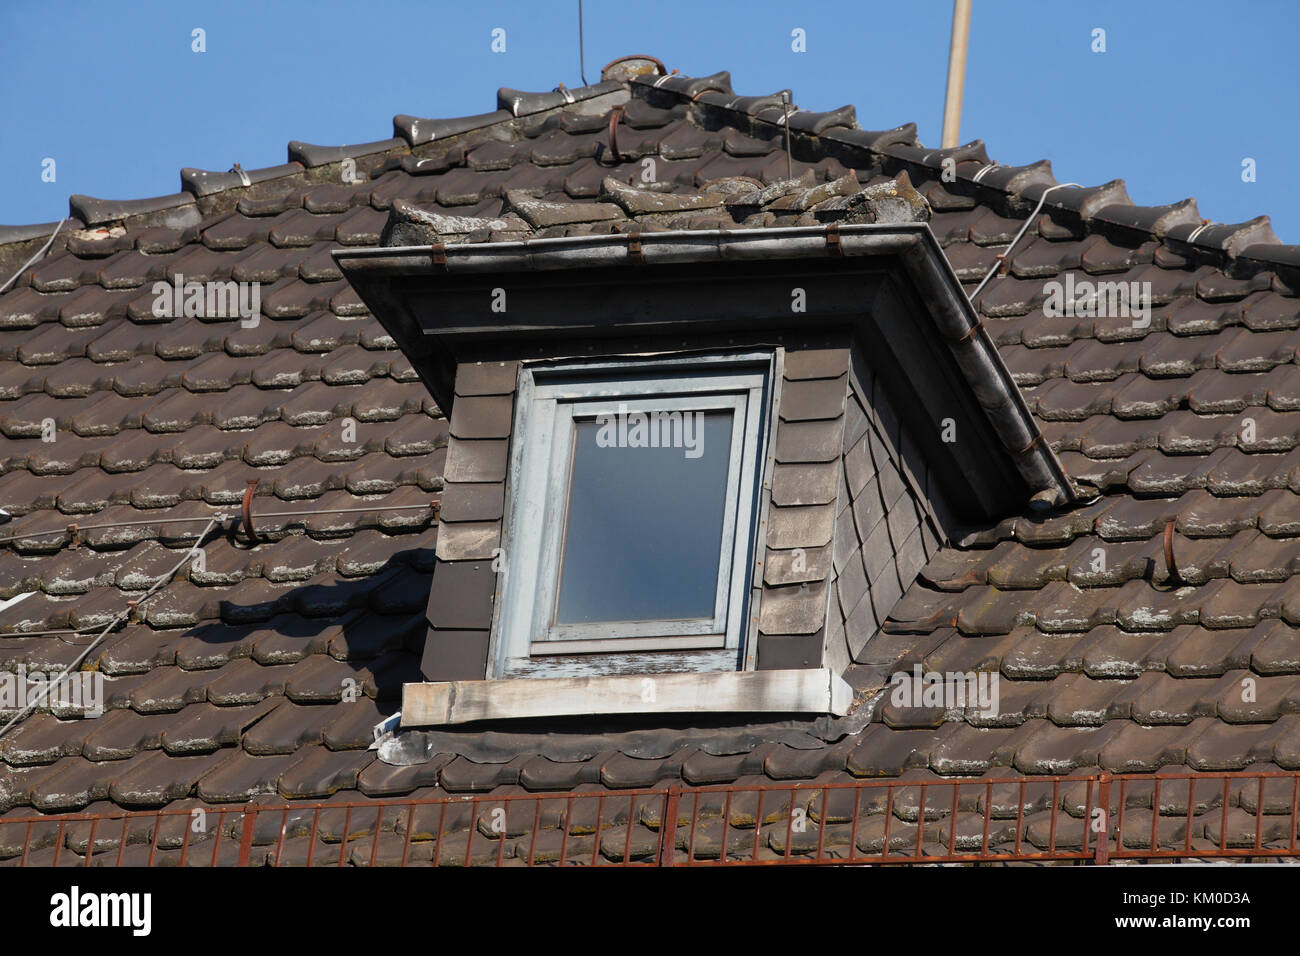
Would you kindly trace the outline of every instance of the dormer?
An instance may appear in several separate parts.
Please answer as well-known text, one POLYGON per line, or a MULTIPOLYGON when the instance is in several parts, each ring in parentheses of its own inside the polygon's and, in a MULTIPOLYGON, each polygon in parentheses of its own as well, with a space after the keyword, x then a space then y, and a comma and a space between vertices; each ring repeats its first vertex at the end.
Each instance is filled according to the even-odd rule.
POLYGON ((405 204, 395 205, 382 247, 339 250, 334 255, 354 288, 396 340, 451 421, 421 683, 405 686, 402 726, 432 726, 502 718, 689 711, 844 715, 853 705, 856 662, 921 568, 962 526, 1065 502, 1073 491, 928 227, 926 206, 903 177, 883 186, 785 184, 760 190, 746 182, 715 183, 691 198, 606 182, 601 203, 561 204, 508 195, 507 213, 493 221, 455 220, 405 204), (763 226, 781 208, 826 210, 807 225, 763 226), (706 228, 663 228, 664 217, 688 214, 706 228), (562 235, 579 222, 605 224, 604 234, 562 235))

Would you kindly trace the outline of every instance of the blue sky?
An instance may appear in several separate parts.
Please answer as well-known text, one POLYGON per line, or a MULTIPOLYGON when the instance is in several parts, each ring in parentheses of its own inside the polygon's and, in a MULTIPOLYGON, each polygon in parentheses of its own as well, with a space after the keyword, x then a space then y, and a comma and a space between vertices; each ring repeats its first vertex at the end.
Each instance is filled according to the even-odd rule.
MULTIPOLYGON (((387 138, 394 113, 439 117, 490 111, 499 85, 537 91, 579 84, 576 0, 458 3, 367 0, 71 3, 6 0, 0 10, 0 55, 8 80, 0 89, 0 224, 57 221, 74 192, 118 200, 177 192, 181 166, 220 170, 283 164, 289 139, 336 145, 387 138), (491 52, 492 29, 506 29, 506 53, 491 52), (190 50, 194 28, 206 30, 206 53, 190 50), (55 182, 41 181, 44 159, 55 159, 55 182)), ((1266 212, 1281 239, 1300 244, 1300 191, 1294 188, 1300 132, 1295 120, 1293 69, 1300 5, 1291 0, 1089 0, 975 0, 961 141, 982 138, 994 160, 1012 165, 1048 157, 1059 180, 1095 184, 1122 177, 1135 203, 1158 204, 1195 196, 1205 218, 1236 223, 1266 212), (1091 52, 1095 28, 1105 29, 1106 53, 1091 52), (1256 182, 1242 182, 1242 162, 1255 160, 1256 182)), ((832 3, 588 0, 586 7, 586 77, 597 80, 601 65, 622 54, 651 53, 688 76, 729 69, 737 92, 757 95, 790 86, 798 106, 820 110, 855 103, 862 127, 879 129, 915 120, 924 144, 939 145, 951 11, 951 0, 832 3), (807 52, 791 51, 791 30, 806 30, 807 52)))

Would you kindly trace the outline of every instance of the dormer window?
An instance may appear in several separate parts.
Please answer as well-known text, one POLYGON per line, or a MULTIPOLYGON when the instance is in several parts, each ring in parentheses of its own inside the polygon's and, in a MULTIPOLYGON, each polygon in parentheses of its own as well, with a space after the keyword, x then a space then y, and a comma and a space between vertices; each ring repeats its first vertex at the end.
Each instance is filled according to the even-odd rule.
MULTIPOLYGON (((466 224, 395 206, 388 232, 404 244, 335 253, 348 279, 397 341, 450 419, 448 456, 420 682, 405 685, 403 727, 598 713, 847 713, 854 680, 870 685, 875 641, 922 568, 959 524, 1019 512, 1028 500, 1064 502, 1073 490, 923 221, 564 236, 442 244, 441 231, 466 224)), ((507 193, 506 199, 530 225, 588 222, 589 205, 574 208, 507 193)))
POLYGON ((664 669, 663 652, 672 652, 674 670, 735 670, 743 667, 747 642, 746 614, 756 542, 755 519, 769 423, 771 353, 721 357, 706 356, 658 362, 564 364, 522 369, 513 434, 521 435, 510 461, 503 596, 495 623, 489 671, 495 677, 624 673, 664 669))

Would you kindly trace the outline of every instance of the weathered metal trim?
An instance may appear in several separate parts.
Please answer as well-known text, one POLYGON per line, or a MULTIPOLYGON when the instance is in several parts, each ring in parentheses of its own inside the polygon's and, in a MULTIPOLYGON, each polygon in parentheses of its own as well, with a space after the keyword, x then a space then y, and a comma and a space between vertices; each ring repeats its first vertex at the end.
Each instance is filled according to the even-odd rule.
MULTIPOLYGON (((1028 445, 1041 434, 1025 400, 927 223, 841 225, 830 233, 824 226, 776 227, 732 231, 692 230, 640 234, 641 256, 645 264, 808 258, 828 258, 836 246, 844 256, 898 255, 988 420, 1009 454, 1028 445)), ((446 270, 452 274, 555 270, 623 265, 628 260, 627 238, 621 234, 517 240, 497 243, 448 245, 446 270)), ((405 275, 430 269, 428 247, 369 247, 334 250, 334 257, 349 279, 405 275)), ((1050 490, 1059 505, 1077 498, 1076 489, 1058 458, 1046 443, 1039 443, 1031 454, 1013 458, 1016 467, 1033 492, 1050 490)))
POLYGON ((785 670, 745 670, 704 673, 669 673, 652 675, 628 675, 411 683, 403 685, 402 728, 444 726, 487 720, 565 716, 585 713, 620 714, 707 713, 786 713, 847 714, 853 698, 853 689, 828 667, 785 670), (655 694, 644 693, 646 680, 654 681, 655 694))

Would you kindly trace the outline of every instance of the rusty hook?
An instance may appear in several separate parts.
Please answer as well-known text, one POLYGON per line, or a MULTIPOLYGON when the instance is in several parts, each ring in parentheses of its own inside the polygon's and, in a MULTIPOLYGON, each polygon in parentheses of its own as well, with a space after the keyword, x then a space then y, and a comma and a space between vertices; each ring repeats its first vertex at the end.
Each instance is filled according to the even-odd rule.
POLYGON ((256 478, 248 479, 241 506, 242 523, 250 543, 256 544, 258 540, 254 528, 252 514, 252 503, 259 480, 256 478))
POLYGON ((620 105, 612 108, 610 112, 608 131, 609 145, 614 165, 622 161, 617 139, 617 125, 625 113, 625 108, 620 105))
POLYGON ((1163 541, 1164 554, 1169 582, 1174 583, 1180 583, 1181 579, 1174 552, 1174 540, 1175 518, 1169 518, 1165 527, 1163 541))

